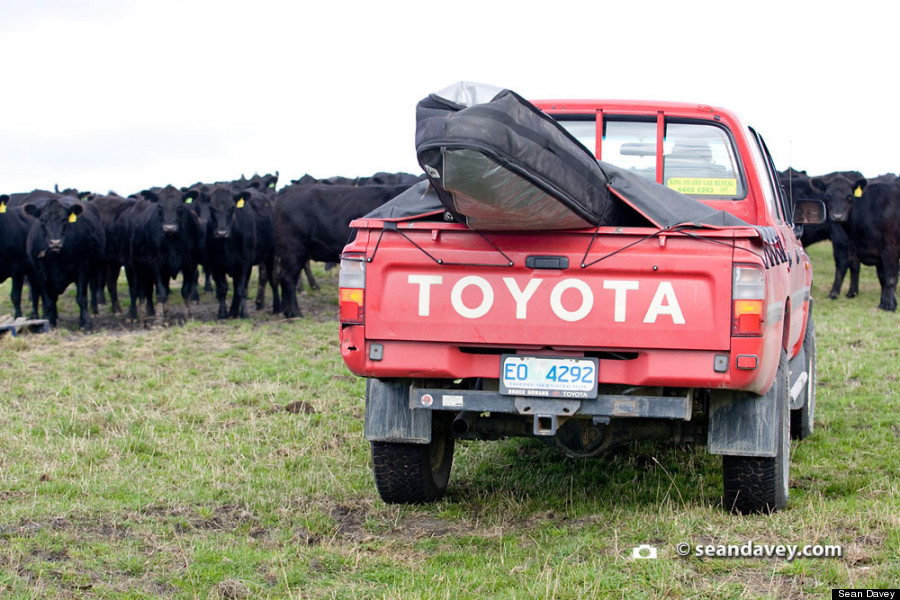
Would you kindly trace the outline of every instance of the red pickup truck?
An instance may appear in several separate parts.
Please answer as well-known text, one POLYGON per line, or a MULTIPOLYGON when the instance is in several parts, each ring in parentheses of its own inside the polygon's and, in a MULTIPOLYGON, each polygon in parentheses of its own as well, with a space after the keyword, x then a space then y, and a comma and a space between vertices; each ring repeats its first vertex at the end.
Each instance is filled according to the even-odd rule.
MULTIPOLYGON (((775 167, 761 137, 726 109, 683 103, 551 100, 532 103, 603 163, 639 178, 663 203, 674 192, 728 217, 722 220, 653 222, 542 229, 475 227, 436 204, 373 214, 352 222, 357 235, 343 250, 340 278, 341 353, 351 372, 367 378, 365 435, 372 447, 375 483, 383 500, 397 504, 437 501, 447 490, 455 439, 490 440, 514 436, 537 436, 572 457, 593 456, 631 439, 664 439, 705 444, 709 452, 723 456, 724 508, 737 512, 770 512, 784 507, 787 501, 790 437, 803 438, 812 431, 815 394, 815 331, 811 314, 811 264, 796 235, 800 224, 824 220, 822 203, 806 202, 792 208, 779 186, 775 167)), ((406 193, 420 200, 435 192, 427 181, 406 193)))

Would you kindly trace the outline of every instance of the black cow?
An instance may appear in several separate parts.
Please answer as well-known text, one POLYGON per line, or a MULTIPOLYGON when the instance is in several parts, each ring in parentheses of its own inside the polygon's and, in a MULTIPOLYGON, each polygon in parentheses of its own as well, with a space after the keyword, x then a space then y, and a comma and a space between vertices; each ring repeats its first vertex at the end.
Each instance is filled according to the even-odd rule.
POLYGON ((197 218, 187 207, 196 197, 195 191, 183 192, 171 185, 164 188, 143 191, 128 212, 129 250, 126 263, 126 271, 131 299, 128 318, 137 319, 137 304, 141 298, 146 300, 146 314, 154 317, 155 311, 153 296, 155 291, 157 300, 165 309, 170 291, 170 283, 180 272, 183 278, 181 292, 187 310, 190 315, 190 297, 194 289, 197 267, 200 256, 202 238, 197 218))
POLYGON ((37 318, 39 292, 35 284, 32 268, 26 252, 26 242, 28 233, 32 223, 31 217, 27 215, 22 207, 11 205, 9 195, 3 194, 0 198, 0 284, 8 278, 12 278, 12 285, 10 297, 14 307, 15 318, 22 317, 21 298, 24 282, 26 278, 30 281, 31 299, 33 308, 31 316, 37 318))
MULTIPOLYGON (((853 279, 852 263, 875 266, 881 286, 881 298, 878 308, 890 311, 896 311, 896 290, 900 260, 900 183, 893 177, 879 177, 874 184, 863 178, 853 180, 841 176, 830 179, 823 194, 838 205, 839 215, 846 215, 845 221, 835 223, 835 232, 839 227, 847 235, 847 243, 841 245, 840 251, 851 263, 851 289, 847 296, 856 295, 859 283, 853 279)), ((836 273, 835 287, 839 291, 841 273, 836 273)), ((839 249, 835 246, 835 258, 837 266, 839 249)), ((836 297, 835 288, 832 297, 836 297)))
POLYGON ((886 178, 878 178, 877 182, 871 183, 862 178, 855 183, 854 189, 862 189, 862 194, 853 205, 848 222, 850 237, 859 261, 863 264, 876 267, 881 289, 881 298, 878 308, 895 312, 897 307, 896 291, 900 266, 900 182, 886 178))
POLYGON ((281 284, 285 317, 301 316, 296 293, 300 272, 309 260, 328 262, 339 262, 341 251, 351 236, 350 221, 362 216, 394 197, 410 186, 404 184, 397 186, 385 186, 297 185, 285 187, 276 195, 275 208, 276 236, 281 267, 281 284))
POLYGON ((44 306, 44 315, 55 328, 58 322, 57 299, 70 283, 76 283, 76 301, 79 307, 79 326, 89 330, 92 326, 88 302, 88 286, 105 249, 105 237, 97 209, 75 197, 67 196, 54 196, 28 201, 22 209, 34 219, 29 231, 26 243, 27 253, 40 289, 44 306))
MULTIPOLYGON (((204 250, 201 261, 205 274, 204 291, 213 291, 212 277, 205 251, 206 246, 205 239, 209 214, 210 193, 215 189, 223 187, 229 187, 236 193, 249 189, 254 189, 271 198, 275 195, 277 183, 279 175, 277 170, 275 174, 260 175, 256 174, 248 179, 243 176, 238 180, 209 183, 198 182, 182 190, 186 192, 192 190, 197 192, 197 196, 190 208, 198 218, 204 238, 203 246, 204 250)), ((257 308, 262 309, 265 280, 266 276, 262 268, 257 299, 257 308)))
POLYGON ((101 278, 109 295, 111 311, 115 314, 121 312, 117 286, 119 274, 123 266, 130 264, 130 243, 131 239, 130 220, 131 213, 138 201, 134 198, 126 198, 115 195, 94 195, 89 203, 98 210, 106 241, 105 250, 101 259, 100 270, 101 278))
MULTIPOLYGON (((219 303, 218 318, 247 318, 246 304, 248 283, 253 265, 263 264, 268 273, 274 273, 275 255, 275 233, 271 200, 256 189, 235 192, 231 186, 221 185, 211 190, 209 207, 210 215, 207 225, 206 239, 208 260, 216 286, 216 296, 219 303), (228 289, 227 276, 232 277, 234 290, 230 310, 226 311, 225 303, 228 289)), ((277 287, 273 281, 273 313, 281 312, 281 302, 277 287)))
POLYGON ((834 299, 839 297, 844 277, 849 269, 850 275, 850 284, 846 296, 852 298, 858 295, 859 284, 860 262, 850 238, 846 224, 854 201, 862 192, 852 186, 851 182, 864 179, 861 173, 853 171, 831 173, 823 176, 811 178, 809 182, 813 192, 818 194, 826 206, 827 222, 823 225, 827 226, 828 237, 831 241, 835 268, 835 274, 832 288, 829 293, 829 298, 834 299))

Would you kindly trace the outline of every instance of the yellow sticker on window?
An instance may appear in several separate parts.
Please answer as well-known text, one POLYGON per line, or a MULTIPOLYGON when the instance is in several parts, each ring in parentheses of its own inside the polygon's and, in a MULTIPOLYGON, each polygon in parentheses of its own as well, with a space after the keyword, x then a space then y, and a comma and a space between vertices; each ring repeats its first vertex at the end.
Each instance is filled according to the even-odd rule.
POLYGON ((667 183, 667 187, 683 194, 690 195, 737 196, 737 179, 723 178, 670 178, 667 183))

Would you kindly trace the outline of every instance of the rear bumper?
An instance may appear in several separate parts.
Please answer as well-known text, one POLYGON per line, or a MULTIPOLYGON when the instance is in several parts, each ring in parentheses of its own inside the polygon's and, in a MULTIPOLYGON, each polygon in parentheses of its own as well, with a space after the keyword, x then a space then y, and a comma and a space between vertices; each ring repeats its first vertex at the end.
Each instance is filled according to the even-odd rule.
POLYGON ((692 396, 688 391, 682 396, 656 396, 600 395, 596 399, 581 400, 506 396, 494 391, 433 389, 412 387, 410 391, 410 409, 426 409, 463 412, 518 414, 522 415, 567 417, 575 416, 677 419, 687 421, 691 419, 692 409, 692 396))
MULTIPOLYGON (((747 361, 746 356, 759 356, 761 352, 761 338, 732 338, 732 348, 728 351, 644 349, 610 349, 599 357, 599 379, 601 383, 674 388, 696 388, 729 389, 763 393, 772 380, 766 378, 764 361, 747 361), (740 368, 737 357, 742 357, 740 368)), ((462 379, 475 378, 498 379, 500 371, 501 354, 512 349, 465 348, 449 343, 411 341, 365 340, 365 326, 344 325, 341 332, 341 354, 350 371, 359 376, 382 378, 429 379, 462 379)), ((573 349, 559 352, 560 355, 585 355, 573 349)), ((519 348, 519 352, 528 352, 529 348, 519 348)))

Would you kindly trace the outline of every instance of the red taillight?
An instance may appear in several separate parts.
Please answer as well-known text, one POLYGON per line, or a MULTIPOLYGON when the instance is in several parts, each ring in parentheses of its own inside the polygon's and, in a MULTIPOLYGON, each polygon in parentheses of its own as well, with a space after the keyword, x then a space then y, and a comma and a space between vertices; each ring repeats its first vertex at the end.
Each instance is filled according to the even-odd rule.
POLYGON ((364 290, 356 288, 341 288, 339 291, 339 318, 342 323, 360 323, 364 322, 364 290))
POLYGON ((736 300, 734 303, 734 335, 757 335, 762 333, 762 314, 763 300, 736 300))
POLYGON ((762 335, 765 311, 765 273, 761 267, 747 265, 735 265, 733 269, 733 289, 732 293, 733 305, 732 336, 755 336, 762 335))
POLYGON ((364 303, 365 297, 365 268, 366 264, 364 255, 348 254, 341 257, 339 281, 339 318, 342 323, 355 324, 363 324, 365 319, 364 303))

